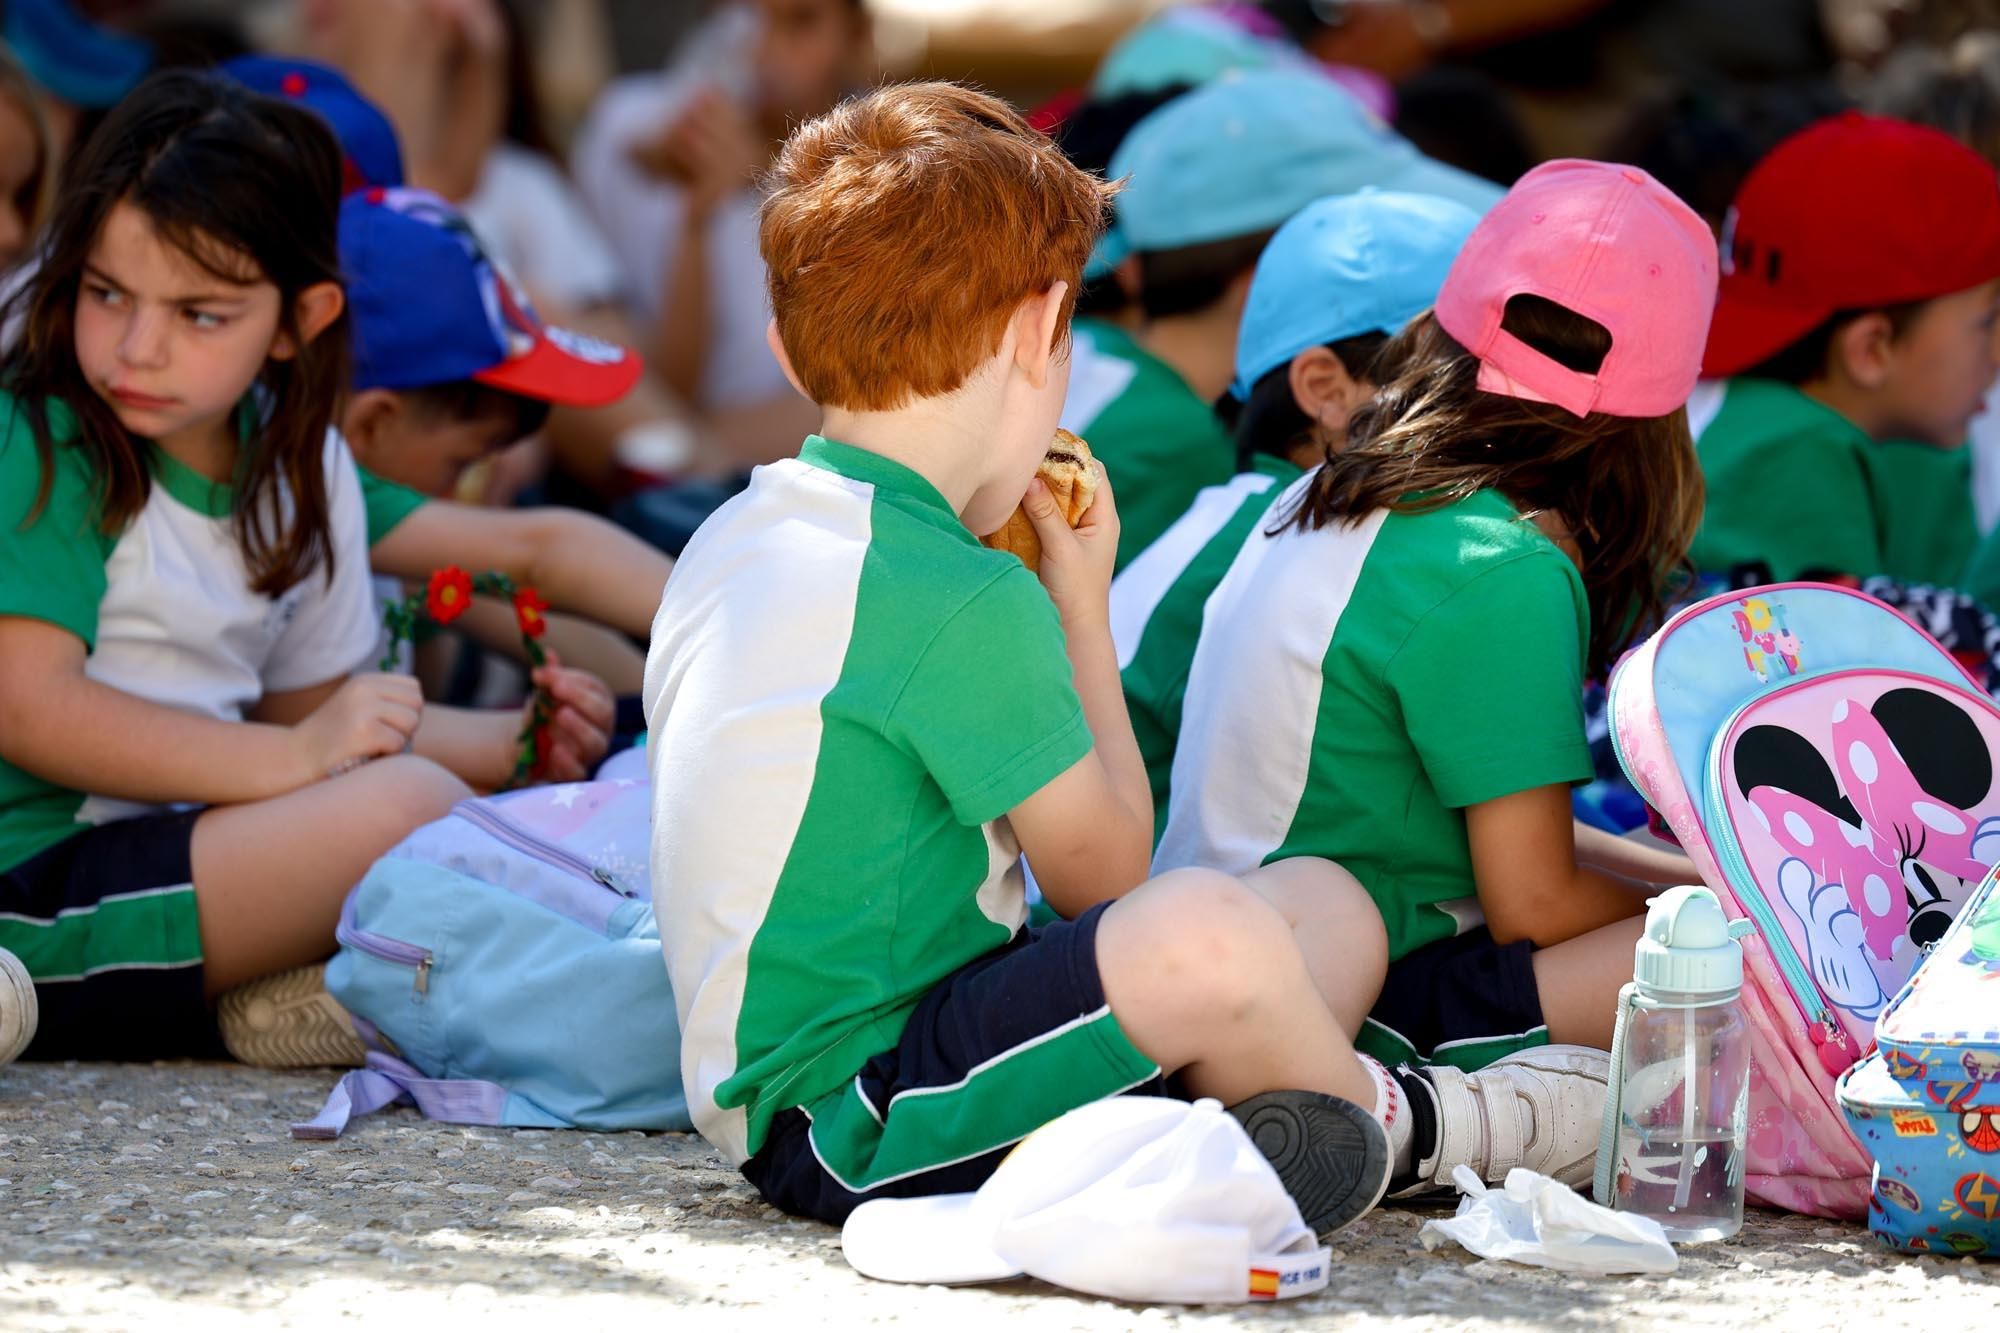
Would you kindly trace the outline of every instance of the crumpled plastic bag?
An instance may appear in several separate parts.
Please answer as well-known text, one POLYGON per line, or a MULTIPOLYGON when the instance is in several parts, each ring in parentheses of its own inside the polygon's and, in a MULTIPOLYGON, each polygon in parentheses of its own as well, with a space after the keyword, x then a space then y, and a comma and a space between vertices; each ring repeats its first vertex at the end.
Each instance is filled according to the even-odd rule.
POLYGON ((1657 1221, 1637 1214, 1616 1212, 1581 1197, 1566 1185, 1524 1167, 1510 1170, 1502 1190, 1490 1190, 1468 1166, 1456 1166, 1452 1179, 1464 1196, 1454 1218, 1428 1221, 1418 1235, 1427 1251, 1453 1240, 1479 1256, 1570 1272, 1602 1274, 1671 1273, 1677 1269, 1678 1258, 1657 1221))

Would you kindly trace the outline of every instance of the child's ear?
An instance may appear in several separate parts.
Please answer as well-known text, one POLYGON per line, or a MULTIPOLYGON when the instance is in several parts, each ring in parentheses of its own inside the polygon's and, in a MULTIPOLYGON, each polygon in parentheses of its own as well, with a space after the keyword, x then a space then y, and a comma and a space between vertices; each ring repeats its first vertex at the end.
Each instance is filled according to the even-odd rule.
POLYGON ((401 416, 403 405, 400 395, 390 390, 370 388, 349 395, 341 420, 341 431, 356 461, 363 467, 379 475, 384 472, 381 462, 395 423, 401 416))
POLYGON ((816 401, 804 385, 795 370, 783 342, 776 319, 772 318, 767 322, 766 335, 767 344, 780 366, 785 377, 798 394, 809 401, 816 401))
POLYGON ((1232 330, 1238 325, 1247 306, 1248 296, 1256 273, 1253 265, 1244 267, 1230 281, 1224 290, 1219 308, 1230 313, 1232 330))
POLYGON ((1015 317, 1017 338, 1014 353, 1015 363, 1035 389, 1041 388, 1046 382, 1065 310, 1069 284, 1059 280, 1044 292, 1026 299, 1017 309, 1015 317))
POLYGON ((1886 311, 1871 311, 1847 322, 1836 329, 1829 350, 1829 358, 1834 364, 1828 368, 1863 390, 1875 390, 1882 387, 1893 368, 1896 348, 1894 328, 1886 311))
POLYGON ((335 282, 321 282, 308 287, 299 294, 294 305, 294 325, 298 332, 298 342, 282 328, 274 340, 270 354, 273 359, 285 360, 296 356, 300 342, 309 343, 328 328, 340 315, 345 307, 344 290, 335 282))
POLYGON ((1320 427, 1343 435, 1353 412, 1374 393, 1373 385, 1350 374, 1338 355, 1325 346, 1313 346, 1295 356, 1289 365, 1288 378, 1295 403, 1303 414, 1320 427))
POLYGON ((1113 278, 1129 304, 1137 304, 1143 285, 1139 258, 1135 255, 1128 255, 1113 268, 1113 278))

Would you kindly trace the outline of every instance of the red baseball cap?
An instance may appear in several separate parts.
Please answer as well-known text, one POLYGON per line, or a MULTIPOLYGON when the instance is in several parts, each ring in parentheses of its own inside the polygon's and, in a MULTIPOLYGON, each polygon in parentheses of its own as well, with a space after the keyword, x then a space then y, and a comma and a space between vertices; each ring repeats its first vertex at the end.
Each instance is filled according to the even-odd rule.
POLYGON ((1720 292, 1702 368, 1706 377, 1732 376, 1757 365, 1804 336, 1838 311, 1939 298, 2000 277, 2000 177, 1984 158, 1939 130, 1851 111, 1816 124, 1781 142, 1751 171, 1725 221, 1720 292))

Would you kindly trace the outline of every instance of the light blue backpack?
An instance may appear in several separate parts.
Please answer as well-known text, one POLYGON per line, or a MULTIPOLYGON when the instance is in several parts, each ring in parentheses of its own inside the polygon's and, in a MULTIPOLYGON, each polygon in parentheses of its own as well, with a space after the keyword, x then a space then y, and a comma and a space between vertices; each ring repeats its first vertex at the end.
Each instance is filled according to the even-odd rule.
POLYGON ((337 931, 340 950, 327 968, 327 989, 348 1009, 373 1048, 366 1068, 344 1076, 317 1117, 292 1129, 296 1138, 337 1138, 350 1119, 407 1098, 427 1117, 456 1123, 607 1130, 691 1129, 680 1073, 678 1022, 651 900, 649 873, 649 790, 644 780, 616 779, 540 788, 459 803, 447 817, 421 828, 381 859, 348 897, 337 931))

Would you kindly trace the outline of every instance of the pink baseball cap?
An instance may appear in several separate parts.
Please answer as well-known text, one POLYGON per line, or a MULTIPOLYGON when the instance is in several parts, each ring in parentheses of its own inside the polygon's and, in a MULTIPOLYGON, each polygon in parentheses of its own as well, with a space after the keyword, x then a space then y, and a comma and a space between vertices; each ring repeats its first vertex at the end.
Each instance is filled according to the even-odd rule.
POLYGON ((1717 293, 1718 253, 1713 235, 1691 208, 1647 173, 1634 167, 1571 159, 1547 162, 1526 173, 1475 227, 1445 279, 1434 310, 1440 326, 1481 362, 1477 383, 1483 391, 1559 406, 1580 417, 1595 412, 1638 418, 1663 416, 1683 406, 1698 379, 1717 293), (1523 294, 1538 296, 1597 322, 1611 333, 1611 346, 1595 374, 1568 369, 1501 328, 1508 299, 1523 294))

